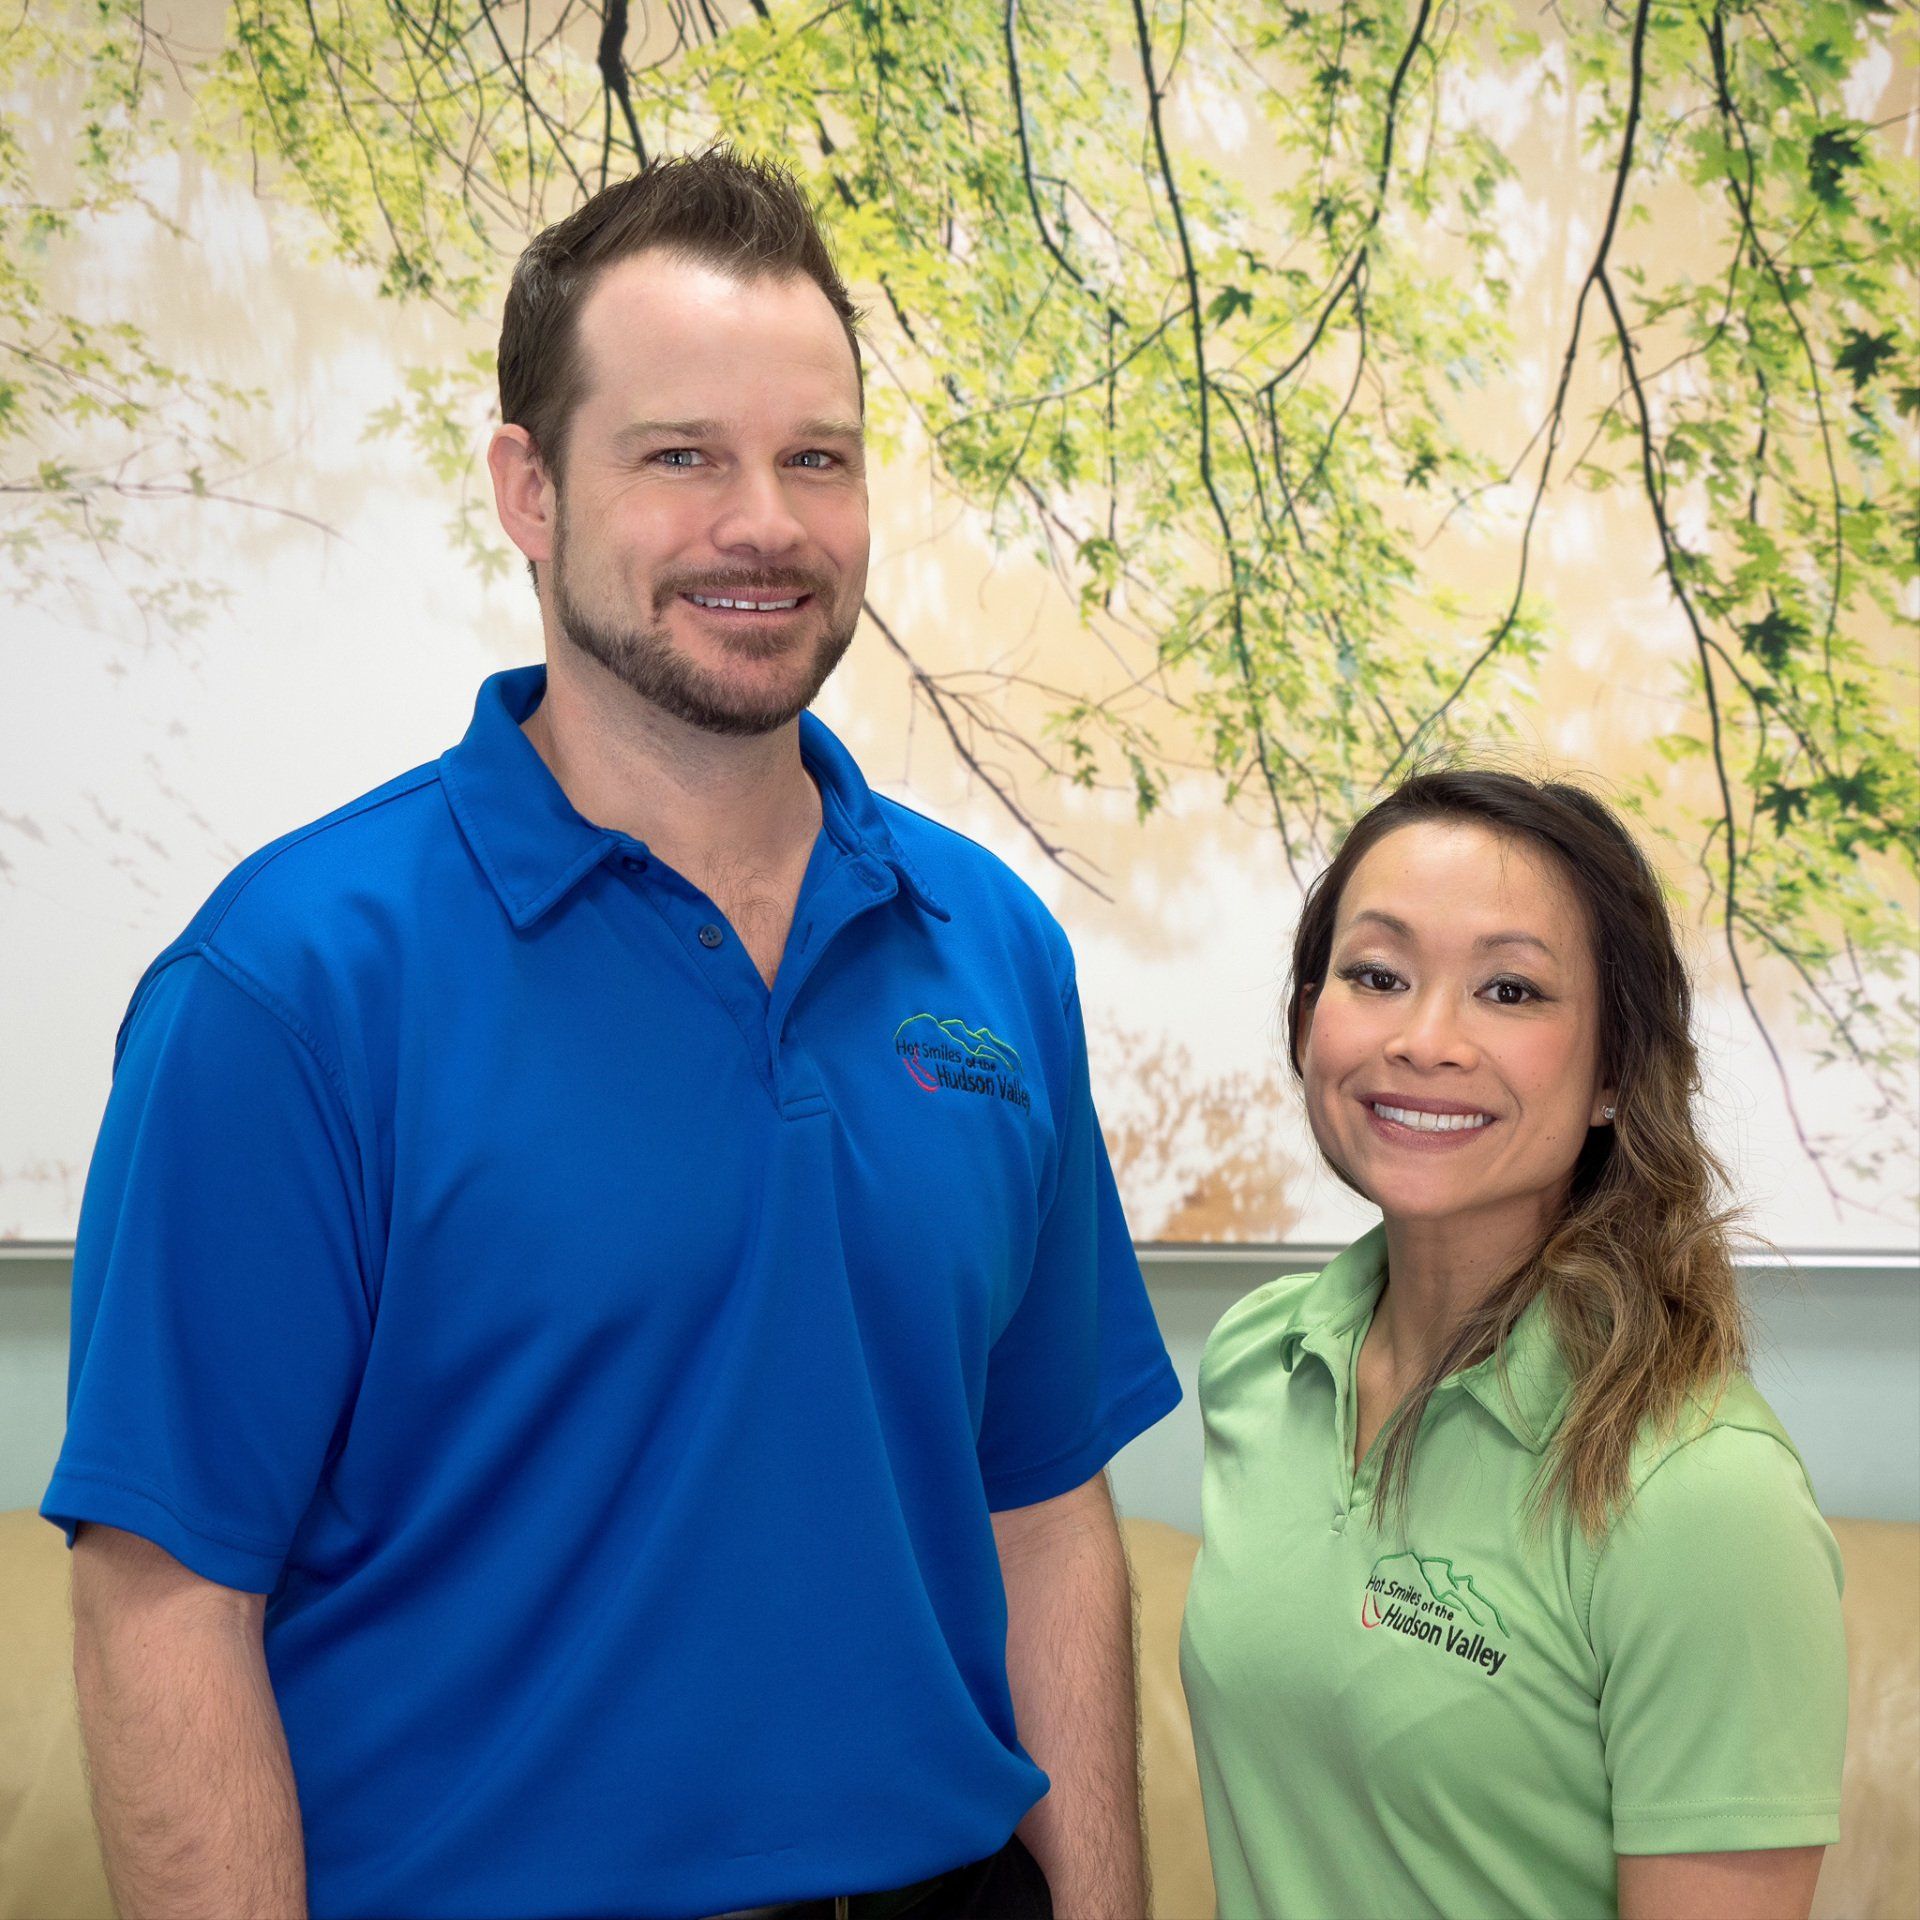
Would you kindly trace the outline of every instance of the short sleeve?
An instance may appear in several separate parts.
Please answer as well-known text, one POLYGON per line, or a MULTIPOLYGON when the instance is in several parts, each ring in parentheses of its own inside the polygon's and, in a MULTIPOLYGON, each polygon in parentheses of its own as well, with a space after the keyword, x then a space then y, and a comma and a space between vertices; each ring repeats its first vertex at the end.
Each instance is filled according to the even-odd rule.
POLYGON ((1847 1694, 1839 1554, 1794 1453, 1773 1434, 1719 1425, 1671 1453, 1649 1476, 1599 1554, 1589 1622, 1601 1668, 1600 1725, 1611 1786, 1615 1852, 1625 1854, 1737 1851, 1828 1844, 1837 1839, 1847 1694))
POLYGON ((1064 1008, 1068 1032, 1066 1091, 1053 1198, 1040 1225, 1033 1268, 1020 1303, 1000 1335, 990 1355, 978 1452, 990 1507, 997 1511, 1031 1505, 1069 1491, 1096 1475, 1125 1444, 1176 1406, 1181 1393, 1148 1300, 1093 1106, 1078 988, 1069 988, 1064 1008))
POLYGON ((103 1523, 147 1537, 204 1578, 240 1590, 271 1593, 352 1402, 370 1337, 356 1143, 334 1080, 284 1011, 269 1007, 264 992, 201 953, 188 953, 148 977, 129 1016, 85 1195, 75 1257, 67 1435, 41 1512, 69 1533, 81 1522, 103 1523))

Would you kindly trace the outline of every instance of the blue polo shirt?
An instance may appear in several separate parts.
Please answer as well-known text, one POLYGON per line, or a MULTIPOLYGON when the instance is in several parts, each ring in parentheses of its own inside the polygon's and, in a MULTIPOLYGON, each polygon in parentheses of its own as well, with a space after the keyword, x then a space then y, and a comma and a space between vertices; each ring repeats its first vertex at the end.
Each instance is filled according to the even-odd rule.
POLYGON ((806 716, 800 742, 824 815, 773 990, 711 901, 630 837, 579 817, 519 729, 545 687, 533 668, 491 678, 458 747, 244 862, 140 981, 125 1023, 76 1245, 69 1430, 43 1512, 143 1534, 210 1581, 268 1595, 264 1645, 299 1787, 315 1915, 683 1916, 909 1882, 996 1850, 1047 1784, 1019 1744, 1004 1665, 1005 1603, 988 1515, 1077 1487, 1179 1398, 1131 1250, 1093 1109, 1071 955, 1036 897, 979 846, 873 794, 828 729, 806 716))

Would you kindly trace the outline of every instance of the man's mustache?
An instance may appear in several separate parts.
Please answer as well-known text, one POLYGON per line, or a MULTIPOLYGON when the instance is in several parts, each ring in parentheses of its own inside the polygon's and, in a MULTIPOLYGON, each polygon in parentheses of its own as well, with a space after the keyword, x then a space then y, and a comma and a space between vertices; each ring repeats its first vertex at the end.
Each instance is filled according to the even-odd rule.
POLYGON ((807 596, 823 599, 831 597, 833 583, 814 573, 764 569, 720 574, 713 573, 669 575, 656 585, 654 596, 656 611, 673 599, 689 593, 712 598, 752 596, 785 598, 807 596))

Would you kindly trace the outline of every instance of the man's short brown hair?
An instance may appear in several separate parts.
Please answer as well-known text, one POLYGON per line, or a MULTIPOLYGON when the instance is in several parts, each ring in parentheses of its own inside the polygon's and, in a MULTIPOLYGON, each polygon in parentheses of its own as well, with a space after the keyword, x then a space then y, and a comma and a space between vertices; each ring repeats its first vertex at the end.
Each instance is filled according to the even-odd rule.
POLYGON ((813 280, 841 320, 853 354, 857 380, 862 379, 855 308, 837 271, 808 196, 787 169, 771 161, 744 156, 723 144, 699 153, 655 161, 630 179, 610 185, 533 239, 516 264, 505 306, 497 359, 502 421, 525 428, 550 476, 559 481, 567 433, 587 379, 579 342, 578 314, 600 273, 613 263, 653 248, 740 278, 798 275, 813 280))

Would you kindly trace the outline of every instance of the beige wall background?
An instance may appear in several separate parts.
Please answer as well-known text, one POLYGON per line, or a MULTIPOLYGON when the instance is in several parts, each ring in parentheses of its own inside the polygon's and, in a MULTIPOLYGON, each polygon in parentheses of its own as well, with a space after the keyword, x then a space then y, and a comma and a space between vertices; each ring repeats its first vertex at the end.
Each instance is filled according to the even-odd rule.
MULTIPOLYGON (((67 297, 97 312, 136 314, 162 354, 265 394, 243 425, 227 500, 144 501, 135 509, 143 542, 222 594, 192 632, 140 616, 106 551, 73 592, 0 615, 0 1240, 70 1239, 121 1011, 138 973, 233 863, 259 844, 441 749, 460 734, 479 678, 538 653, 536 609, 518 571, 483 582, 447 540, 449 508, 484 472, 444 481, 367 421, 406 393, 407 370, 487 349, 492 328, 380 299, 371 277, 326 259, 298 216, 182 147, 147 163, 136 204, 69 239, 54 270, 67 297)), ((1340 1243, 1366 1216, 1315 1163, 1276 1044, 1276 1016, 1297 897, 1271 834, 1223 805, 1216 780, 1196 770, 1144 824, 1124 792, 1058 786, 1010 751, 998 758, 1024 805, 1101 890, 1070 879, 961 763, 896 653, 867 630, 820 705, 879 787, 983 840, 1032 882, 1069 929, 1079 956, 1099 1102, 1138 1239, 1340 1243)), ((987 521, 942 490, 907 411, 882 405, 892 438, 874 478, 873 601, 928 671, 973 677, 1015 727, 1038 730, 1048 703, 1021 680, 1097 693, 1143 671, 1144 656, 1096 644, 1042 559, 998 544, 987 521)), ((1648 764, 1652 738, 1677 723, 1673 663, 1685 646, 1642 501, 1573 491, 1551 497, 1541 527, 1537 580, 1566 632, 1518 721, 1525 750, 1608 788, 1648 764)), ((1585 150, 1571 94, 1550 88, 1548 65, 1484 80, 1445 104, 1491 128, 1517 169, 1503 189, 1518 271, 1514 310, 1532 316, 1511 378, 1486 393, 1475 423, 1491 449, 1519 447, 1548 401, 1558 339, 1595 234, 1604 182, 1585 150)), ((1903 1177, 1855 1182, 1840 1207, 1820 1188, 1786 1121, 1775 1076, 1704 928, 1694 876, 1672 872, 1701 979, 1712 1122, 1767 1235, 1792 1248, 1912 1248, 1919 1230, 1903 1177)), ((1199 69, 1170 89, 1169 119, 1187 153, 1258 178, 1265 161, 1247 102, 1199 69)), ((1526 490, 1516 485, 1471 527, 1434 518, 1432 561, 1462 596, 1495 601, 1506 591, 1526 490)), ((1843 1139, 1869 1108, 1864 1084, 1844 1066, 1820 1067, 1795 1025, 1784 973, 1759 979, 1812 1131, 1843 1139)), ((1849 110, 1881 122, 1909 162, 1920 156, 1920 80, 1878 55, 1848 82, 1849 110)), ((1704 216, 1674 187, 1645 232, 1684 257, 1704 216)), ((57 74, 36 85, 50 166, 79 81, 57 74)), ((1598 363, 1582 370, 1570 417, 1591 418, 1615 377, 1598 363)), ((186 31, 218 35, 218 8, 178 9, 186 31)), ((1911 652, 1911 636, 1887 627, 1872 644, 1911 652)))

